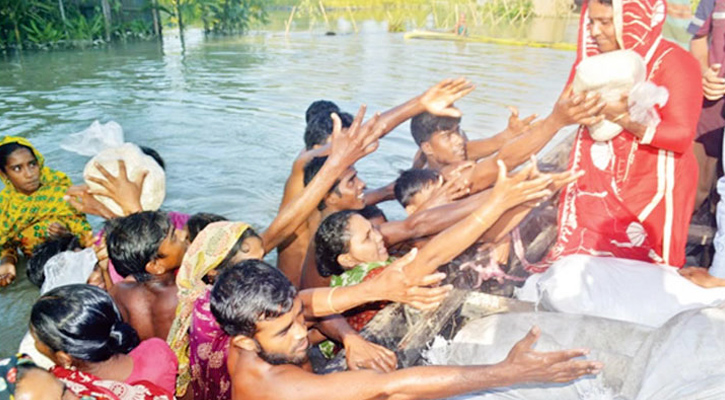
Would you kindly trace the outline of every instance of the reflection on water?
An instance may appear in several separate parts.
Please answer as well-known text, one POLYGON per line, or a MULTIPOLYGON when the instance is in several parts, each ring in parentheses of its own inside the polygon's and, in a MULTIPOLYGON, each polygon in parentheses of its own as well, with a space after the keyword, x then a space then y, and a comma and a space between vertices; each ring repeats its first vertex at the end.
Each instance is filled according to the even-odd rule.
MULTIPOLYGON (((428 86, 445 77, 468 76, 478 89, 457 105, 465 112, 464 128, 473 139, 496 133, 506 125, 507 105, 518 105, 523 115, 548 112, 563 87, 574 57, 573 52, 471 43, 404 41, 401 34, 387 34, 384 23, 372 21, 357 21, 362 34, 329 36, 306 32, 264 32, 245 37, 206 39, 198 32, 188 32, 183 48, 171 31, 163 43, 137 43, 106 48, 62 52, 24 53, 0 61, 0 133, 28 137, 46 157, 49 165, 66 172, 78 183, 86 159, 59 149, 58 142, 68 134, 84 129, 94 120, 115 120, 123 126, 128 140, 157 149, 167 162, 168 196, 163 208, 191 213, 201 211, 214 212, 248 222, 260 230, 274 218, 292 158, 303 147, 304 111, 310 102, 322 98, 334 100, 351 113, 364 101, 371 112, 387 109, 423 91, 428 86)), ((406 123, 385 138, 377 152, 357 165, 361 176, 372 187, 390 183, 400 169, 408 168, 416 149, 406 123)), ((38 291, 32 290, 22 270, 17 281, 10 289, 0 289, 0 356, 11 354, 27 326, 27 313, 38 291)), ((392 217, 401 218, 404 212, 392 202, 383 207, 392 217)))

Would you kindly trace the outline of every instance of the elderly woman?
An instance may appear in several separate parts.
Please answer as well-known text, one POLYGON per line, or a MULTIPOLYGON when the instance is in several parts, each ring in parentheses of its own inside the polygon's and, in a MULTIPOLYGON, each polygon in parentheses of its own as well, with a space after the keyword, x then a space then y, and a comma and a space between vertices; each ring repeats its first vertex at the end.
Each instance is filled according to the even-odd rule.
POLYGON ((698 63, 690 54, 661 36, 666 10, 665 0, 589 0, 582 9, 578 57, 572 72, 572 81, 578 64, 586 58, 621 49, 632 50, 642 57, 646 65, 646 80, 669 91, 669 99, 663 106, 654 108, 662 121, 655 125, 644 125, 634 121, 630 115, 626 97, 605 107, 603 113, 607 120, 619 124, 624 131, 607 142, 598 142, 593 139, 587 126, 580 126, 570 157, 569 167, 587 172, 583 177, 567 186, 560 197, 558 239, 548 257, 550 263, 571 254, 617 257, 680 267, 685 263, 685 248, 690 217, 695 198, 698 172, 692 148, 702 99, 701 73, 698 63))
POLYGON ((71 186, 71 181, 65 174, 45 166, 43 156, 24 138, 5 136, 0 143, 0 178, 5 186, 0 195, 0 286, 6 286, 15 279, 18 259, 17 251, 19 248, 26 257, 30 257, 35 246, 43 242, 50 236, 65 232, 69 232, 83 239, 92 231, 84 215, 78 212, 65 202, 63 198, 67 189, 71 186))

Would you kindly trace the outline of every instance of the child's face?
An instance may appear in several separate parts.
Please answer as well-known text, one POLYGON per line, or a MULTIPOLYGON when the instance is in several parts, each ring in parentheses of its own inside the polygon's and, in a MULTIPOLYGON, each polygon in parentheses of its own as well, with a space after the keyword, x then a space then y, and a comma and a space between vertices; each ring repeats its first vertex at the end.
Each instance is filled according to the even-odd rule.
POLYGON ((157 275, 179 268, 182 262, 183 258, 188 246, 187 238, 184 230, 180 230, 174 228, 166 238, 162 241, 156 258, 154 262, 156 265, 155 271, 151 272, 157 275))

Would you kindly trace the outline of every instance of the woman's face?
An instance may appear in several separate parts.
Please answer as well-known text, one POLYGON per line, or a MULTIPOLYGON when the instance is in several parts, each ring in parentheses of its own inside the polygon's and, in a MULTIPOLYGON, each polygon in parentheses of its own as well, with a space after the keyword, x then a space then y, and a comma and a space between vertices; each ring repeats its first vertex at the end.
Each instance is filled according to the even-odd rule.
POLYGON ((350 239, 349 244, 349 251, 339 256, 338 261, 345 270, 353 268, 358 264, 372 262, 381 262, 386 260, 389 256, 382 236, 378 230, 374 228, 368 220, 358 214, 354 214, 350 218, 348 225, 348 231, 350 239))
POLYGON ((597 44, 599 49, 602 53, 618 50, 620 48, 616 38, 616 31, 613 19, 613 6, 600 3, 599 0, 589 0, 588 7, 589 16, 588 27, 590 34, 597 44))
POLYGON ((8 178, 14 187, 20 192, 26 195, 30 195, 36 191, 40 186, 40 169, 37 160, 30 150, 24 148, 20 148, 11 153, 8 157, 6 162, 4 176, 8 178))
MULTIPOLYGON (((264 247, 261 238, 253 235, 245 238, 241 245, 240 249, 230 261, 230 265, 236 265, 236 264, 246 260, 254 260, 252 259, 262 260, 265 254, 264 247)), ((214 270, 207 272, 206 279, 209 284, 213 284, 217 276, 221 271, 214 269, 214 270)))

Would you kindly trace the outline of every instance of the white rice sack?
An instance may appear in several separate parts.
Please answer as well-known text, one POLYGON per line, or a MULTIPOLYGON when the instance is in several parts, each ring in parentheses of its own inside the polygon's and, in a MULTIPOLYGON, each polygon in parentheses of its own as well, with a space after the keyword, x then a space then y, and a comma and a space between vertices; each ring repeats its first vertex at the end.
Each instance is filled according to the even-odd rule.
POLYGON ((652 328, 630 323, 587 316, 544 312, 498 314, 468 322, 450 343, 446 358, 448 365, 494 364, 504 360, 513 345, 523 338, 533 325, 538 325, 543 333, 534 348, 538 351, 556 351, 575 348, 589 348, 591 353, 586 358, 604 362, 604 369, 599 375, 581 378, 569 383, 555 384, 524 384, 455 397, 456 400, 485 400, 494 399, 517 400, 581 400, 611 400, 616 398, 629 373, 629 365, 652 328))
MULTIPOLYGON (((143 210, 158 210, 165 197, 165 173, 158 163, 151 157, 144 154, 137 145, 126 143, 121 146, 107 149, 95 155, 86 165, 83 173, 86 184, 93 190, 101 189, 99 184, 89 181, 88 177, 95 177, 101 179, 105 179, 95 166, 97 162, 113 175, 118 177, 118 160, 125 160, 128 178, 132 181, 136 179, 145 171, 149 172, 144 181, 141 198, 141 205, 143 210)), ((117 215, 124 215, 121 207, 110 199, 104 196, 94 196, 104 205, 117 215)))
MULTIPOLYGON (((643 59, 636 52, 629 50, 619 50, 601 54, 584 59, 578 66, 573 83, 573 89, 574 93, 588 92, 601 94, 604 101, 609 102, 619 102, 623 94, 628 94, 636 84, 646 81, 646 66, 643 59)), ((607 141, 617 136, 622 131, 622 127, 615 123, 605 120, 588 128, 593 139, 599 141, 607 141)))
POLYGON ((670 400, 725 399, 725 314, 725 310, 721 306, 687 311, 677 315, 660 328, 650 334, 633 359, 628 377, 622 389, 623 396, 628 399, 647 400, 651 399, 670 400))
POLYGON ((576 314, 582 314, 632 322, 657 328, 682 311, 721 304, 725 299, 725 288, 706 289, 698 286, 679 275, 676 268, 638 261, 608 257, 596 257, 584 255, 574 255, 563 258, 552 265, 545 273, 532 275, 521 290, 516 293, 520 300, 539 302, 541 309, 576 314))

